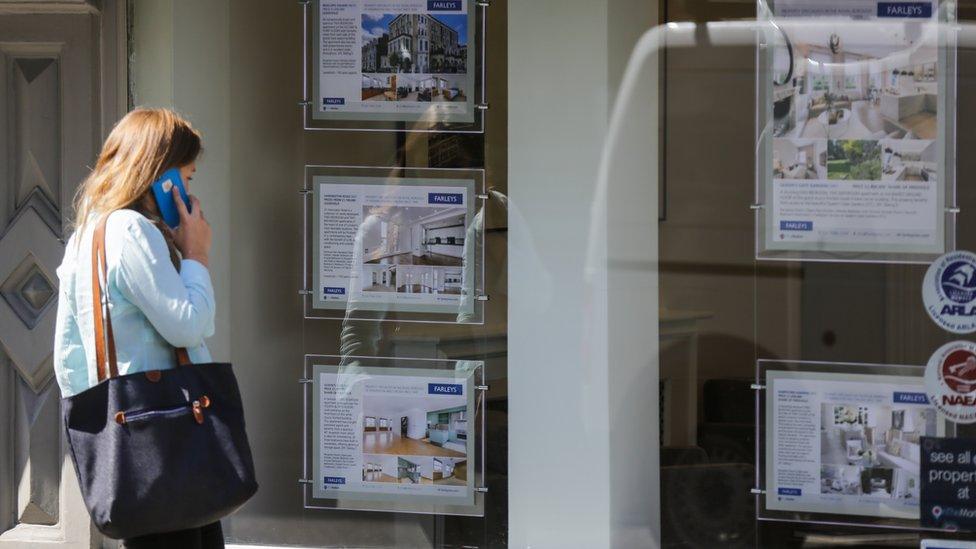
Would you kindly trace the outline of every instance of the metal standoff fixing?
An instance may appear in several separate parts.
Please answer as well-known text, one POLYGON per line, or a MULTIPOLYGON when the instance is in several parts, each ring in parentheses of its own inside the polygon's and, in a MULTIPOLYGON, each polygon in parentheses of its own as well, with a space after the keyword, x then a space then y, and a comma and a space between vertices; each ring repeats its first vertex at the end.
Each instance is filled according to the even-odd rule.
POLYGON ((310 485, 314 482, 310 479, 299 478, 301 479, 298 479, 298 483, 301 485, 310 485))
POLYGON ((476 297, 477 302, 478 301, 489 301, 490 299, 488 295, 480 295, 476 297))
POLYGON ((314 379, 303 378, 298 379, 299 384, 310 384, 314 383, 314 379))
POLYGON ((480 103, 475 106, 479 110, 488 110, 491 104, 487 103, 480 103))
POLYGON ((311 106, 312 104, 312 102, 308 100, 303 100, 296 103, 301 107, 311 106))
POLYGON ((750 491, 751 494, 756 495, 765 495, 767 491, 757 488, 752 488, 750 491))
POLYGON ((758 210, 764 208, 764 205, 759 203, 754 203, 749 206, 751 210, 758 210))
POLYGON ((754 383, 750 385, 750 389, 758 391, 761 390, 765 390, 766 386, 762 384, 754 383))
POLYGON ((312 295, 312 291, 307 289, 303 289, 298 291, 298 295, 306 296, 307 295, 312 295))

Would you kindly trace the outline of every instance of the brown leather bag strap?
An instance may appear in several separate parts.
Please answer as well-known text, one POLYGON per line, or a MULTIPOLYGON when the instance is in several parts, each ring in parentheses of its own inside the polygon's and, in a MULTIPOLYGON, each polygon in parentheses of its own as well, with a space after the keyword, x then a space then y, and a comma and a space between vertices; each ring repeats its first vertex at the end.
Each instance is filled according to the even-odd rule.
POLYGON ((93 320, 95 331, 95 339, 97 378, 99 382, 112 377, 118 377, 117 358, 108 302, 104 299, 103 283, 107 284, 107 263, 105 255, 105 234, 108 215, 100 220, 93 233, 92 248, 92 285, 93 307, 93 320))
MULTIPOLYGON (((104 215, 93 232, 92 247, 92 285, 93 307, 93 321, 95 329, 95 341, 97 376, 99 382, 119 376, 117 362, 116 348, 112 326, 111 316, 107 300, 102 298, 105 294, 108 281, 105 237, 108 215, 104 215)), ((186 348, 175 348, 177 363, 181 366, 192 365, 186 348)))

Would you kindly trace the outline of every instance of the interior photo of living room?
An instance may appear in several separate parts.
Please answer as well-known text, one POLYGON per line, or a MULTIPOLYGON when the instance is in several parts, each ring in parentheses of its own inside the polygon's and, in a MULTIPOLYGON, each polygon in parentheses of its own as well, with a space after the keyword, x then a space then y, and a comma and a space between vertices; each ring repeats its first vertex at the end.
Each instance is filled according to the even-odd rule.
POLYGON ((774 71, 787 82, 774 86, 773 132, 778 137, 851 139, 934 139, 938 131, 937 117, 938 83, 935 31, 921 23, 880 23, 869 25, 798 25, 787 30, 792 46, 793 70, 789 75, 788 62, 785 69, 778 60, 774 71))
POLYGON ((917 500, 919 496, 920 439, 924 436, 937 436, 935 409, 916 406, 897 407, 888 405, 869 405, 824 403, 821 412, 821 492, 850 495, 867 495, 917 500))
POLYGON ((421 397, 405 397, 386 395, 368 396, 363 397, 364 420, 363 425, 363 454, 383 455, 433 456, 451 458, 467 458, 467 436, 466 397, 459 395, 433 395, 421 397))
POLYGON ((390 483, 396 483, 398 471, 398 457, 390 455, 363 455, 363 482, 390 483))
POLYGON ((827 178, 827 141, 823 139, 775 138, 773 144, 773 176, 777 179, 803 179, 822 180, 827 178))
POLYGON ((936 160, 937 148, 937 141, 925 140, 885 140, 881 142, 882 156, 882 179, 896 181, 935 181, 937 176, 937 164, 936 160))

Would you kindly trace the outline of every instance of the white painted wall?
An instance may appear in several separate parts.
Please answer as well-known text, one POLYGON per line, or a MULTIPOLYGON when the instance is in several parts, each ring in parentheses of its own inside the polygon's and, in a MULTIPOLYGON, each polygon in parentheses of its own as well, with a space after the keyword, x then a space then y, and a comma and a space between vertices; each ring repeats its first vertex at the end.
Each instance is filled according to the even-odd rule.
MULTIPOLYGON (((133 51, 131 82, 134 102, 138 106, 174 108, 188 119, 203 136, 204 153, 198 164, 198 170, 191 185, 191 192, 200 198, 204 212, 214 231, 214 243, 210 259, 211 276, 214 281, 229 280, 232 241, 230 199, 231 189, 229 127, 230 123, 229 9, 229 0, 154 0, 150 2, 135 2, 133 8, 133 51)), ((216 330, 208 345, 215 360, 226 361, 231 359, 231 319, 233 315, 230 284, 214 285, 217 304, 216 330)))
MULTIPOLYGON (((422 439, 426 436, 427 422, 427 413, 424 409, 415 408, 407 411, 405 415, 408 419, 408 425, 407 436, 412 439, 422 439)), ((399 434, 400 427, 399 422, 394 428, 395 432, 399 434)))
POLYGON ((656 64, 642 64, 632 77, 632 96, 612 127, 609 116, 634 42, 652 25, 657 12, 653 2, 626 0, 513 0, 509 5, 509 52, 509 115, 509 256, 509 456, 510 546, 515 547, 656 547, 659 543, 659 501, 657 419, 657 97, 656 64), (544 425, 569 425, 572 429, 544 429, 544 425))

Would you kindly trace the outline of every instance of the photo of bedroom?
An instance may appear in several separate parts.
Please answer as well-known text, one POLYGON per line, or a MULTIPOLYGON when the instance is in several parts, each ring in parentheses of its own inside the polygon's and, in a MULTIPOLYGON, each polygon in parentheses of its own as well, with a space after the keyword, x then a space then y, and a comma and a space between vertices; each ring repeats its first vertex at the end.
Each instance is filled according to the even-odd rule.
POLYGON ((894 406, 826 403, 822 405, 821 424, 821 492, 851 495, 857 494, 918 500, 919 494, 920 437, 936 435, 936 414, 934 409, 915 406, 898 408, 894 406))
POLYGON ((433 458, 433 483, 437 485, 442 485, 465 486, 467 483, 467 459, 462 459, 439 457, 433 458))
POLYGON ((363 397, 363 453, 371 455, 427 456, 451 458, 467 458, 467 422, 466 397, 459 395, 431 395, 422 397, 386 395, 378 396, 369 395, 363 397))
POLYGON ((775 138, 773 142, 773 177, 777 179, 798 179, 821 180, 827 179, 827 141, 823 139, 775 138))
POLYGON ((894 181, 935 181, 937 176, 937 165, 936 161, 937 147, 936 141, 928 140, 885 140, 881 142, 882 164, 882 179, 894 181))
POLYGON ((934 31, 919 23, 897 22, 863 26, 797 26, 788 30, 794 49, 794 70, 791 78, 782 85, 774 86, 773 131, 775 137, 850 139, 935 139, 937 134, 938 64, 934 31))

